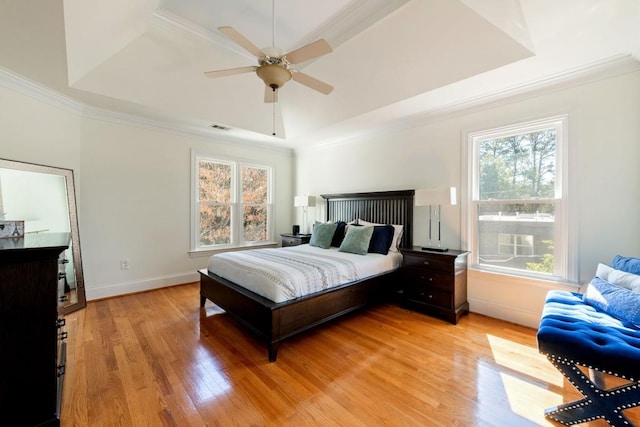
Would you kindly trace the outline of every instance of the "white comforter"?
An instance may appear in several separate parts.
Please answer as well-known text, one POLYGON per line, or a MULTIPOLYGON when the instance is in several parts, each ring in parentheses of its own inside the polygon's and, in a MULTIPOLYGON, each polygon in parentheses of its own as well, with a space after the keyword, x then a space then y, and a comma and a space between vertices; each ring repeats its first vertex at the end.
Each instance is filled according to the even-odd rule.
POLYGON ((274 302, 282 302, 350 282, 397 269, 401 265, 402 255, 391 251, 388 255, 374 254, 360 255, 338 252, 337 248, 323 249, 306 244, 292 247, 250 250, 217 254, 211 257, 208 266, 209 271, 246 288, 274 302))

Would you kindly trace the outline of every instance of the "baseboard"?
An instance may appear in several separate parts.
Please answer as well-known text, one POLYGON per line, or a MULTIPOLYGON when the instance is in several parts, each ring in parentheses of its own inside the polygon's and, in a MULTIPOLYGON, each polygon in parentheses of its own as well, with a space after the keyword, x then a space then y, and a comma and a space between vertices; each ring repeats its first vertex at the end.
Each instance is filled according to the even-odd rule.
POLYGON ((491 301, 473 298, 469 298, 470 311, 476 313, 522 325, 537 329, 540 319, 541 313, 531 311, 527 311, 515 308, 511 306, 497 304, 491 301))
POLYGON ((132 282, 118 283, 101 285, 94 287, 86 287, 85 290, 87 301, 95 300, 133 293, 151 290, 186 283, 195 282, 199 280, 199 273, 195 272, 181 273, 172 275, 148 278, 132 282))

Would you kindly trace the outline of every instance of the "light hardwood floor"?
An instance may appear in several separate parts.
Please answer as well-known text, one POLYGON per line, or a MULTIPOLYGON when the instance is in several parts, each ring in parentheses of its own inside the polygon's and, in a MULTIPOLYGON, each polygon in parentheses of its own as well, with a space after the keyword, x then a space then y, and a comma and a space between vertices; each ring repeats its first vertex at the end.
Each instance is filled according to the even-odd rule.
MULTIPOLYGON (((66 316, 69 346, 61 422, 63 426, 239 426, 286 425, 361 426, 384 425, 413 426, 516 426, 553 425, 543 418, 543 409, 580 397, 544 357, 537 353, 535 330, 475 314, 463 317, 457 326, 392 305, 377 306, 324 326, 281 344, 277 362, 268 363, 266 347, 209 301, 203 311, 199 307, 199 285, 195 283, 89 303, 86 309, 66 316)), ((607 423, 598 421, 588 425, 603 426, 607 423)))

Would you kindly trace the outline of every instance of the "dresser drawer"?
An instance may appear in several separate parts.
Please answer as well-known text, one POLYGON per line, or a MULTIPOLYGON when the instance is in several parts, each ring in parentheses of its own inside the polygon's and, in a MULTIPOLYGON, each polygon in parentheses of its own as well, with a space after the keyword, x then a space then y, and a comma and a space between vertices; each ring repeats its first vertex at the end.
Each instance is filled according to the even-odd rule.
POLYGON ((404 253, 403 265, 407 267, 412 267, 425 269, 442 271, 448 273, 454 272, 454 266, 452 260, 439 257, 422 254, 418 255, 404 253))
POLYGON ((441 289, 431 287, 419 286, 411 284, 404 287, 404 298, 422 303, 428 304, 447 309, 453 309, 453 299, 451 293, 441 289))
POLYGON ((406 268, 402 268, 402 278, 404 282, 417 286, 428 287, 435 287, 443 289, 450 292, 454 287, 454 276, 448 273, 428 269, 406 268))

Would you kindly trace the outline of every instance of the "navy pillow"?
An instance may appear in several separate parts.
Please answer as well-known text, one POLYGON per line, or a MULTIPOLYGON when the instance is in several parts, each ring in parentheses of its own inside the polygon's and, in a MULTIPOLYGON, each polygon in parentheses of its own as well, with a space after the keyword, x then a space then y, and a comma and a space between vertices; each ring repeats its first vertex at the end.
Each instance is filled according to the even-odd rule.
POLYGON ((583 296, 583 301, 588 304, 618 319, 632 323, 636 327, 640 325, 640 294, 632 291, 612 284, 598 277, 594 277, 583 296))
POLYGON ((620 255, 616 255, 613 260, 612 266, 614 269, 638 275, 640 275, 640 259, 631 257, 624 257, 620 255))
POLYGON ((332 239, 331 246, 336 247, 340 247, 341 244, 344 239, 345 235, 345 232, 346 222, 342 221, 338 221, 337 223, 337 227, 332 239))
POLYGON ((387 255, 390 247, 393 240, 394 234, 394 227, 390 225, 385 225, 381 226, 374 226, 373 234, 369 244, 368 253, 377 253, 387 255))

